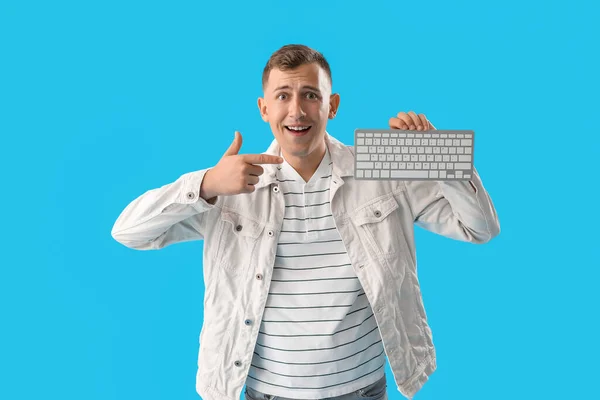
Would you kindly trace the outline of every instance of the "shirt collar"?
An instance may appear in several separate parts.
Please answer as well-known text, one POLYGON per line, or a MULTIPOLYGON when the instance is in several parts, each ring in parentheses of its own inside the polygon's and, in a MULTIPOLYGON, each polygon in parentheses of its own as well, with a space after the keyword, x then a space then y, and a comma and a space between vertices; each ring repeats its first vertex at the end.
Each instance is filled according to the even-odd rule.
MULTIPOLYGON (((352 146, 348 146, 342 143, 326 132, 324 138, 327 148, 326 154, 329 158, 325 166, 329 168, 329 163, 332 162, 331 167, 331 171, 332 177, 341 179, 347 176, 354 176, 354 156, 351 150, 352 146)), ((255 190, 277 182, 276 174, 282 165, 274 164, 263 164, 264 173, 261 176, 259 181, 255 186, 255 190)), ((263 154, 275 155, 279 156, 281 153, 281 147, 275 138, 269 147, 263 154)), ((321 165, 325 164, 322 161, 321 165)))

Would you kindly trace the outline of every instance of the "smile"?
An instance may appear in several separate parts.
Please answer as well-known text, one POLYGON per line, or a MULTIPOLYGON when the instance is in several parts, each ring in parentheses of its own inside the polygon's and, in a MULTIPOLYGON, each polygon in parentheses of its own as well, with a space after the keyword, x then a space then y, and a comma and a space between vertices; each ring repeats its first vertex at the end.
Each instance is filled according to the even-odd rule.
POLYGON ((295 136, 302 136, 304 135, 310 130, 311 126, 285 126, 286 130, 291 134, 295 136))

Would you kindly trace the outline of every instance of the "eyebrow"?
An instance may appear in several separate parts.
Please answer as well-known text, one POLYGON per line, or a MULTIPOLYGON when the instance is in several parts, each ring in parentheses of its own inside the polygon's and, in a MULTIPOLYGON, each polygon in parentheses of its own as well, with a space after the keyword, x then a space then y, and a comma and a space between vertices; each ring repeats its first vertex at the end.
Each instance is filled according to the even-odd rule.
MULTIPOLYGON (((320 91, 318 88, 308 85, 306 85, 301 88, 305 89, 309 89, 320 93, 320 91)), ((290 89, 292 88, 288 85, 283 85, 285 86, 276 87, 278 88, 274 89, 275 92, 281 90, 286 89, 290 89)))

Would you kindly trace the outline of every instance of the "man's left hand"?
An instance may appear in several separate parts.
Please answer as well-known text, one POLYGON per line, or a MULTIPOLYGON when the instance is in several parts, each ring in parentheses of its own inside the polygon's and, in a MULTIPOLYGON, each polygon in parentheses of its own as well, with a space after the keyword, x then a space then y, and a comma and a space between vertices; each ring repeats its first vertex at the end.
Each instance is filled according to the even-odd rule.
POLYGON ((391 129, 412 130, 416 130, 420 131, 427 130, 437 130, 426 117, 423 113, 418 115, 413 111, 409 111, 408 113, 403 112, 399 112, 396 117, 392 117, 389 121, 389 125, 391 129))

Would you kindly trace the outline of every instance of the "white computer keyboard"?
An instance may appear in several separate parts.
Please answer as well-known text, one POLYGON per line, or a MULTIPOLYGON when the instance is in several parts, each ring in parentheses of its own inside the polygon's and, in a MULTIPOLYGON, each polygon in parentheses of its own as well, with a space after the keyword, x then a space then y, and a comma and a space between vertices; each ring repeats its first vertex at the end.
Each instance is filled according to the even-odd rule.
POLYGON ((365 129, 356 129, 355 134, 355 180, 378 180, 385 179, 412 180, 467 180, 471 178, 473 171, 474 132, 467 130, 435 130, 423 131, 401 130, 365 129))

